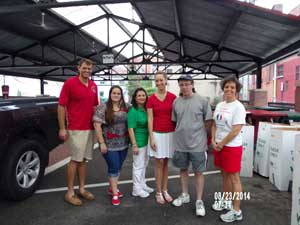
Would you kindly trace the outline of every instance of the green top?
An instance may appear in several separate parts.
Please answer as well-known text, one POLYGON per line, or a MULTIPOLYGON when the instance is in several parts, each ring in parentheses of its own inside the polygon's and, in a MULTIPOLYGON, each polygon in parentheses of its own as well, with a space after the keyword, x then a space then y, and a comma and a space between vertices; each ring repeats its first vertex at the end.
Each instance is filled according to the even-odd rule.
POLYGON ((149 136, 148 129, 148 121, 147 114, 143 109, 139 107, 137 108, 131 107, 128 112, 127 116, 128 128, 133 128, 137 145, 140 148, 146 146, 148 143, 148 134, 149 136))

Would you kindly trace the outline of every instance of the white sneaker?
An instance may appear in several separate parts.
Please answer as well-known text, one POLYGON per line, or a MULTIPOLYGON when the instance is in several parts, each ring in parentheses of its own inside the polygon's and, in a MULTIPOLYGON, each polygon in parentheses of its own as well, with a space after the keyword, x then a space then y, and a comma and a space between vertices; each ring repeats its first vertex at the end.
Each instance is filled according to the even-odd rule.
POLYGON ((147 192, 143 190, 135 191, 136 190, 132 191, 132 195, 136 197, 146 198, 150 196, 151 195, 147 192))
POLYGON ((189 203, 190 201, 190 195, 186 193, 181 193, 181 195, 179 195, 174 201, 173 199, 172 205, 177 207, 181 206, 185 203, 189 203))
POLYGON ((205 216, 206 213, 204 204, 202 200, 197 200, 195 204, 196 210, 196 216, 205 216))
POLYGON ((143 185, 143 190, 149 193, 150 194, 154 192, 154 189, 146 185, 144 187, 143 185))
POLYGON ((241 209, 240 212, 236 212, 235 210, 231 209, 231 210, 226 213, 227 214, 222 214, 221 213, 220 218, 223 222, 226 222, 230 223, 228 222, 241 221, 243 218, 241 209))
POLYGON ((215 211, 222 211, 226 209, 227 210, 233 209, 232 208, 232 201, 221 200, 217 200, 217 202, 216 200, 212 206, 212 209, 215 211))

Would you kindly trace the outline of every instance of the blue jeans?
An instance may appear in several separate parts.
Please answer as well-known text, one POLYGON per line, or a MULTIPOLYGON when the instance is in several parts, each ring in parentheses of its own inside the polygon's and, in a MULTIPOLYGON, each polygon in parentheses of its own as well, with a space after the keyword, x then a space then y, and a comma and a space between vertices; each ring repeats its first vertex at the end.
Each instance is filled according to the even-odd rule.
POLYGON ((103 154, 103 156, 107 164, 108 170, 108 176, 111 177, 115 177, 119 176, 123 163, 126 158, 127 154, 127 149, 119 151, 107 151, 107 153, 105 154, 103 154))

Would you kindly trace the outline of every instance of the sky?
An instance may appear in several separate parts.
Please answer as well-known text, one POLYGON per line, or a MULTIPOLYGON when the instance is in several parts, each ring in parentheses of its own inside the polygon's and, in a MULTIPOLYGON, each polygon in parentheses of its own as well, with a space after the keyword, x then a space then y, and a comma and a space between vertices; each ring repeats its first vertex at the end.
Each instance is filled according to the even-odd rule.
POLYGON ((283 4, 283 13, 287 14, 293 9, 300 4, 300 0, 256 0, 256 2, 255 4, 262 7, 271 9, 274 4, 283 4))

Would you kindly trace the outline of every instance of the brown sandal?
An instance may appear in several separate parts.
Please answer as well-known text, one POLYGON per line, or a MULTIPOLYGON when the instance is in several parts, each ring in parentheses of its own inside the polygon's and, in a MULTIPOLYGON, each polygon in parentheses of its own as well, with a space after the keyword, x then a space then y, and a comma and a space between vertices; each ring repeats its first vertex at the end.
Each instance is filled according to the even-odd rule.
POLYGON ((82 205, 82 201, 77 197, 79 196, 74 195, 70 196, 67 194, 65 194, 64 199, 66 202, 74 206, 80 206, 82 205))
POLYGON ((92 193, 88 191, 84 191, 83 193, 79 193, 78 195, 83 198, 87 200, 91 201, 95 199, 95 197, 92 193))

